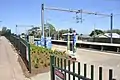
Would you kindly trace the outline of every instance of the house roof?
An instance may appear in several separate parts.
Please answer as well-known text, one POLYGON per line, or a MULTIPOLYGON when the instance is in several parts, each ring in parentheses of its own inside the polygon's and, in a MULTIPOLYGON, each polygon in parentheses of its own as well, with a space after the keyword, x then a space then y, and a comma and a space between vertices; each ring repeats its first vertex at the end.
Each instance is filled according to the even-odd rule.
POLYGON ((84 35, 80 35, 81 37, 85 38, 89 38, 92 37, 87 34, 82 34, 84 35))
MULTIPOLYGON (((100 34, 95 37, 98 37, 107 38, 111 37, 111 33, 106 33, 104 34, 100 34)), ((112 37, 115 38, 120 38, 120 35, 116 33, 112 33, 112 37)))
MULTIPOLYGON (((66 33, 61 35, 65 36, 68 35, 73 35, 75 33, 66 33)), ((78 35, 78 34, 77 33, 77 35, 78 35)))

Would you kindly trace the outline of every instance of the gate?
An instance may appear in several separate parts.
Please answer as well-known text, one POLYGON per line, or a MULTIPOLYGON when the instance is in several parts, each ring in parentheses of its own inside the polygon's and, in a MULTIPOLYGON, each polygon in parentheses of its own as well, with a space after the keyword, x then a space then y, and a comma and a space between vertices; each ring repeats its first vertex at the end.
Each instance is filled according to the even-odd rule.
MULTIPOLYGON (((59 57, 52 55, 50 56, 50 60, 51 66, 50 64, 51 68, 51 80, 95 80, 94 76, 95 78, 94 65, 91 65, 90 70, 91 68, 90 72, 91 70, 90 74, 90 78, 87 77, 87 64, 82 65, 84 66, 83 69, 83 74, 82 76, 80 72, 81 68, 80 70, 81 65, 80 62, 78 62, 71 60, 60 57, 59 57), (75 72, 76 66, 78 70, 77 73, 75 72), (77 65, 78 66, 75 65, 76 63, 77 65), (70 69, 72 68, 72 70, 70 69), (72 67, 71 66, 72 64, 72 67)), ((104 80, 102 79, 103 77, 103 73, 102 75, 103 71, 102 67, 99 67, 98 74, 98 80, 104 80)), ((109 75, 108 73, 109 79, 110 80, 115 80, 117 79, 113 79, 113 70, 111 69, 109 69, 109 75)))

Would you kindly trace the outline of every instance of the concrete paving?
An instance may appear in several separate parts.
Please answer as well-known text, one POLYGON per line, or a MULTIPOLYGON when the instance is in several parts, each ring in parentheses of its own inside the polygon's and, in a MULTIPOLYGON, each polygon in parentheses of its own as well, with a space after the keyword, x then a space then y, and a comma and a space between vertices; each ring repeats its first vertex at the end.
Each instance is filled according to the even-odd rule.
POLYGON ((1 36, 0 39, 0 80, 30 80, 26 78, 25 77, 23 74, 22 70, 18 61, 17 62, 17 58, 18 56, 16 52, 15 54, 15 52, 11 46, 11 45, 7 39, 5 37, 1 36))

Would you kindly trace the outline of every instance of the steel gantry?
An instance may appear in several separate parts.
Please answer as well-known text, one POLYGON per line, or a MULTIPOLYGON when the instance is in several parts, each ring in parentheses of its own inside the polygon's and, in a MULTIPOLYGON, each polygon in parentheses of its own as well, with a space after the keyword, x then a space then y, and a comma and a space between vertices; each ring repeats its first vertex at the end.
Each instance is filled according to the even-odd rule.
MULTIPOLYGON (((43 38, 44 36, 44 10, 54 10, 59 11, 68 12, 77 13, 75 14, 81 13, 82 15, 82 13, 90 15, 94 15, 103 16, 110 17, 110 23, 111 37, 111 44, 113 41, 112 37, 113 23, 113 13, 109 14, 105 14, 96 12, 92 12, 81 9, 77 10, 67 9, 52 7, 45 7, 43 3, 41 6, 41 19, 42 33, 43 38)), ((81 19, 81 23, 82 21, 82 16, 81 14, 81 18, 78 19, 81 19)))

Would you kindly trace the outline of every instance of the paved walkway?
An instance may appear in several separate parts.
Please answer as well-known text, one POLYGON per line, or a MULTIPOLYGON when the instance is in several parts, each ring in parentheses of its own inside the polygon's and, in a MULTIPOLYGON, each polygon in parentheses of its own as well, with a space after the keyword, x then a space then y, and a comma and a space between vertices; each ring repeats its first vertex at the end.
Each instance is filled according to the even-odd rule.
POLYGON ((0 80, 29 80, 27 79, 26 79, 24 75, 23 74, 23 73, 18 61, 17 60, 17 56, 18 58, 17 53, 16 54, 14 50, 13 52, 13 50, 10 43, 9 42, 6 38, 2 36, 1 38, 0 36, 0 80))

